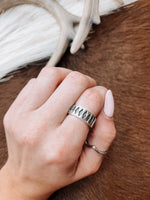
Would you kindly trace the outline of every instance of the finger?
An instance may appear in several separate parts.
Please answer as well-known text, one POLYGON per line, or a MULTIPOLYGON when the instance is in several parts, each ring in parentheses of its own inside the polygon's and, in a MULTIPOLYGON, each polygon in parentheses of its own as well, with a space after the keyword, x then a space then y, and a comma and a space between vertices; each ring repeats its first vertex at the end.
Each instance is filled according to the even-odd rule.
POLYGON ((51 95, 58 86, 62 81, 71 71, 72 70, 64 69, 64 68, 48 67, 48 66, 43 68, 36 79, 32 79, 25 87, 18 96, 15 103, 16 105, 21 104, 23 109, 29 110, 39 108, 51 95))
MULTIPOLYGON (((89 134, 88 138, 88 142, 90 145, 94 145, 101 151, 107 151, 109 147, 113 141, 116 135, 116 131, 112 116, 113 115, 114 107, 114 103, 112 94, 109 89, 106 94, 105 100, 104 111, 101 112, 98 117, 94 128, 89 134)), ((77 180, 94 173, 98 170, 102 162, 103 157, 104 156, 98 153, 93 149, 84 145, 84 146, 78 165, 75 178, 77 180)))
POLYGON ((55 119, 56 122, 60 124, 65 118, 67 114, 69 109, 84 91, 88 88, 95 86, 96 84, 95 80, 94 80, 91 78, 78 72, 71 72, 62 82, 57 88, 55 91, 47 101, 41 108, 41 112, 42 112, 50 111, 51 113, 49 115, 51 119, 55 119))
MULTIPOLYGON (((79 154, 78 156, 81 154, 82 148, 87 137, 89 130, 88 124, 83 120, 74 116, 70 115, 68 115, 62 124, 61 128, 65 130, 67 130, 65 134, 67 139, 69 134, 70 138, 70 141, 72 138, 72 147, 76 148, 72 150, 75 152, 77 150, 79 154)), ((96 117, 100 112, 102 109, 104 104, 104 100, 107 89, 103 87, 99 86, 98 86, 87 89, 87 90, 81 95, 75 104, 83 107, 91 113, 96 117)))
POLYGON ((37 78, 37 92, 36 92, 33 100, 36 108, 40 106, 47 101, 47 100, 52 94, 58 86, 65 78, 71 71, 71 70, 63 68, 55 67, 51 67, 47 66, 43 68, 37 78))

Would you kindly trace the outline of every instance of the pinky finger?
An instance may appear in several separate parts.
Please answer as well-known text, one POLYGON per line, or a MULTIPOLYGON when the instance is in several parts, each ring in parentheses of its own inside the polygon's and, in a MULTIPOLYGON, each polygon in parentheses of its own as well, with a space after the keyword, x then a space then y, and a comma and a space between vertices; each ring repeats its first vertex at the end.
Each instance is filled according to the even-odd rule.
MULTIPOLYGON (((88 143, 91 145, 95 145, 98 150, 103 152, 107 151, 115 138, 116 134, 116 131, 114 123, 112 116, 113 116, 114 108, 114 103, 112 93, 110 90, 108 90, 105 97, 105 101, 104 110, 102 110, 98 117, 94 128, 89 134, 88 139, 88 143)), ((76 181, 82 178, 95 173, 99 168, 101 164, 103 159, 103 155, 99 153, 98 153, 92 148, 88 147, 85 145, 82 152, 79 160, 77 169, 75 177, 76 181)))

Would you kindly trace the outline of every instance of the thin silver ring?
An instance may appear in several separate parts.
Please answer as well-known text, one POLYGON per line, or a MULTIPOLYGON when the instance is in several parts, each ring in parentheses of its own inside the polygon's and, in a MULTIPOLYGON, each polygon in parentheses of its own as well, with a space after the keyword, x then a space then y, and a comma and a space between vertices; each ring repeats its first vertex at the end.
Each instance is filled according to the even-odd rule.
POLYGON ((81 119, 86 122, 89 126, 91 128, 93 127, 96 121, 96 117, 90 112, 81 106, 76 105, 72 105, 68 112, 68 114, 69 114, 81 119))
POLYGON ((104 155, 105 155, 109 152, 105 151, 102 151, 98 149, 95 145, 90 145, 88 142, 88 140, 86 140, 85 143, 88 147, 90 147, 98 153, 104 155))

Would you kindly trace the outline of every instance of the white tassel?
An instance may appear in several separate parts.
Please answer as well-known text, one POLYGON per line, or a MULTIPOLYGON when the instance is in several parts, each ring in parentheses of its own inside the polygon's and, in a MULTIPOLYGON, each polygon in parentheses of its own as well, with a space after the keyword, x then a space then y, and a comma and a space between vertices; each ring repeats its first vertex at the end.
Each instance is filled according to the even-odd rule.
MULTIPOLYGON (((9 79, 1 79, 9 73, 22 67, 23 67, 29 63, 49 57, 53 52, 55 48, 58 41, 59 35, 59 27, 56 22, 54 18, 47 12, 43 9, 32 5, 23 5, 8 10, 8 11, 0 15, 0 79, 5 80, 9 79)), ((66 9, 73 14, 78 15, 76 16, 81 16, 83 7, 83 0, 57 0, 66 9)), ((101 0, 99 10, 100 15, 106 15, 119 8, 122 5, 118 2, 121 0, 101 0)), ((124 5, 126 5, 134 2, 138 0, 124 0, 124 5)))

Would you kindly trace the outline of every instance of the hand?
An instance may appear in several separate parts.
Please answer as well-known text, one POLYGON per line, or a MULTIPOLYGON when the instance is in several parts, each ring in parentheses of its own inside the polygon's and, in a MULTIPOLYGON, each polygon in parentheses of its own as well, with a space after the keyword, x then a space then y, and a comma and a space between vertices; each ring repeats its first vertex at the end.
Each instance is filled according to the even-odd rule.
POLYGON ((91 78, 78 72, 73 72, 67 69, 50 67, 44 67, 37 78, 31 79, 18 96, 7 112, 4 118, 4 125, 6 134, 8 149, 8 160, 0 172, 0 194, 4 200, 10 199, 21 200, 27 199, 30 200, 42 200, 46 199, 55 191, 82 178, 95 173, 100 167, 103 157, 91 148, 87 147, 84 143, 87 137, 89 143, 97 146, 101 150, 106 152, 115 137, 116 131, 112 117, 113 113, 113 98, 110 91, 105 88, 100 86, 96 86, 96 82, 91 78), (97 117, 96 123, 93 129, 89 131, 89 128, 85 122, 77 118, 67 114, 69 109, 75 103, 84 107, 97 117), (108 96, 105 98, 106 92, 108 96))

